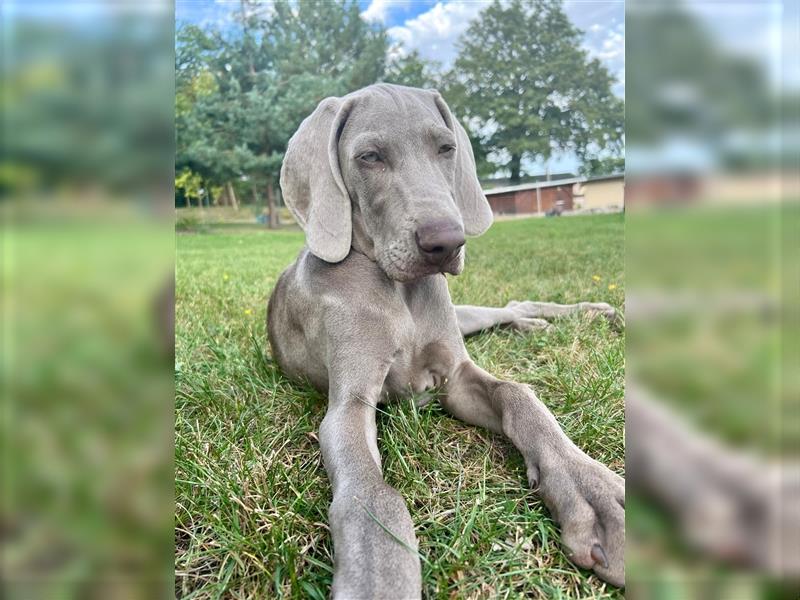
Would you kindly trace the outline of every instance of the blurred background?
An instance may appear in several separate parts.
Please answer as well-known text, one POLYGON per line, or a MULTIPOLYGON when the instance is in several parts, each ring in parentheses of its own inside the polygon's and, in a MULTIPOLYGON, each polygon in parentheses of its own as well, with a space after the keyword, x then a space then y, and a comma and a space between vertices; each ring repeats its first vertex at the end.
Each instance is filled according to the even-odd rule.
POLYGON ((797 463, 800 440, 798 357, 798 173, 800 85, 797 2, 648 2, 632 0, 626 3, 627 54, 626 137, 626 404, 628 500, 627 593, 636 598, 796 598, 800 551, 800 471, 797 463))
POLYGON ((0 532, 2 539, 2 596, 6 598, 150 598, 172 595, 172 422, 173 388, 170 283, 174 266, 173 189, 174 123, 173 9, 170 2, 12 1, 2 2, 2 47, 0 63, 2 240, 2 363, 3 397, 0 532))
POLYGON ((798 372, 798 157, 800 153, 798 8, 795 2, 566 2, 551 14, 536 54, 519 58, 521 74, 544 77, 565 94, 593 81, 570 121, 562 122, 563 94, 534 96, 521 112, 538 118, 499 126, 493 101, 502 85, 491 58, 508 48, 490 45, 492 30, 522 41, 532 34, 504 14, 517 3, 477 20, 488 4, 453 2, 262 3, 240 2, 89 1, 8 0, 2 4, 0 195, 3 218, 3 501, 0 507, 4 597, 149 597, 174 594, 172 570, 172 288, 174 229, 201 230, 208 221, 243 220, 265 228, 287 220, 274 179, 289 135, 321 98, 380 80, 439 88, 469 130, 487 191, 556 179, 586 180, 619 173, 626 141, 628 401, 628 593, 636 598, 794 598, 800 540, 797 515, 800 376, 798 372), (571 62, 548 69, 547 48, 557 48, 571 62))

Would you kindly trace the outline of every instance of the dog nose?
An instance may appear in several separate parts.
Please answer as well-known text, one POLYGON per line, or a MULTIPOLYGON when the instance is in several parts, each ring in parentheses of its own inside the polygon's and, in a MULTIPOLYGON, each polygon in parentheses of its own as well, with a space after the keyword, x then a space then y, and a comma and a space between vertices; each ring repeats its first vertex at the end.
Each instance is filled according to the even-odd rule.
POLYGON ((441 265, 456 252, 465 242, 464 230, 461 224, 450 220, 436 220, 423 225, 418 228, 415 235, 420 252, 427 262, 432 265, 441 265))

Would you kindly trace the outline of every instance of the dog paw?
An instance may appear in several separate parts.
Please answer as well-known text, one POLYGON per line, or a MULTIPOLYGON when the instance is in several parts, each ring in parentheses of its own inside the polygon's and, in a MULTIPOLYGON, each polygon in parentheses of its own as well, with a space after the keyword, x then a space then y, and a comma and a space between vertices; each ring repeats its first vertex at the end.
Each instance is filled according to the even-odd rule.
POLYGON ((616 586, 625 587, 624 555, 625 539, 625 481, 603 465, 582 454, 574 458, 542 471, 542 479, 539 483, 540 493, 561 528, 561 537, 568 558, 579 567, 593 570, 600 578, 616 586))
POLYGON ((552 328, 552 324, 543 319, 523 317, 518 317, 507 326, 512 329, 518 331, 527 333, 539 331, 546 331, 552 328))
POLYGON ((540 316, 540 311, 535 308, 534 303, 528 302, 511 301, 505 307, 514 315, 514 319, 507 324, 509 328, 517 331, 529 333, 529 332, 544 331, 548 330, 552 328, 552 324, 540 316))
POLYGON ((625 324, 622 313, 607 303, 582 302, 577 304, 563 305, 545 302, 519 301, 511 301, 504 307, 510 311, 514 318, 511 322, 512 327, 518 322, 533 320, 537 322, 536 328, 541 329, 540 321, 561 318, 576 314, 587 314, 591 317, 599 316, 605 318, 613 329, 621 330, 625 324))
POLYGON ((800 551, 796 543, 800 536, 800 469, 795 465, 772 465, 755 463, 751 465, 741 465, 739 471, 724 471, 719 469, 711 476, 693 485, 694 491, 679 508, 678 517, 685 539, 702 553, 726 563, 760 569, 776 577, 796 579, 800 573, 800 551), (759 469, 750 472, 749 466, 759 469))
POLYGON ((578 304, 581 311, 592 316, 599 316, 605 318, 613 329, 618 331, 622 329, 624 325, 624 320, 622 314, 612 306, 606 303, 597 303, 583 302, 578 304))

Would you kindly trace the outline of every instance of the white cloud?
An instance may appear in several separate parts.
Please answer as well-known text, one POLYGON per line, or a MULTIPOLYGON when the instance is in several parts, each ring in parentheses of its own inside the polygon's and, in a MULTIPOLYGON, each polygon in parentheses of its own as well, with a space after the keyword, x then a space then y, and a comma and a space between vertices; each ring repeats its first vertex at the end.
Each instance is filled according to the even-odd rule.
POLYGON ((598 59, 606 66, 617 81, 612 87, 612 91, 619 97, 623 97, 625 88, 624 80, 625 76, 625 39, 624 22, 608 15, 607 25, 597 27, 593 25, 589 27, 583 42, 582 46, 590 56, 598 59))
MULTIPOLYGON (((439 2, 426 12, 406 21, 403 25, 388 28, 389 37, 396 43, 390 51, 391 56, 402 56, 415 49, 426 59, 435 60, 443 64, 444 68, 449 68, 457 55, 455 42, 485 6, 486 2, 464 2, 453 0, 448 2, 439 2)), ((624 95, 624 4, 618 0, 602 0, 592 3, 579 2, 569 0, 564 4, 572 21, 587 32, 583 46, 591 56, 600 59, 608 68, 617 81, 613 91, 620 96, 624 95)), ((376 3, 392 0, 372 0, 368 12, 376 3)))
POLYGON ((361 17, 366 21, 372 21, 385 22, 387 17, 390 6, 390 0, 372 0, 369 6, 361 13, 361 17))
MULTIPOLYGON (((405 53, 417 49, 423 58, 439 61, 446 67, 450 66, 456 55, 455 43, 458 38, 467 28, 470 22, 486 5, 481 2, 461 2, 453 1, 448 3, 439 2, 431 9, 407 21, 401 26, 392 27, 388 31, 390 37, 404 45, 400 53, 405 53)), ((373 0, 373 4, 379 1, 373 0)))
POLYGON ((624 55, 624 36, 621 32, 611 31, 603 42, 600 50, 593 49, 592 53, 603 61, 607 61, 618 58, 624 55))

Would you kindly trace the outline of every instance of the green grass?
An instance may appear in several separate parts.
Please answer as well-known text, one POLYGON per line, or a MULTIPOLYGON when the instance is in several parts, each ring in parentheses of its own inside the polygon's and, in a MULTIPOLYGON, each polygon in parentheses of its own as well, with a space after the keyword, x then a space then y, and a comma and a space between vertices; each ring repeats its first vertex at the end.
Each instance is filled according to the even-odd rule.
MULTIPOLYGON (((176 595, 186 598, 327 598, 331 581, 332 547, 326 521, 331 492, 321 461, 316 432, 325 412, 326 396, 284 378, 270 357, 264 324, 266 301, 279 273, 293 261, 304 240, 300 232, 288 231, 185 235, 178 236, 176 328, 176 595)), ((503 438, 452 419, 435 402, 418 410, 409 402, 388 406, 379 416, 378 433, 386 481, 404 495, 415 523, 423 564, 424 595, 429 598, 621 598, 623 594, 567 561, 560 546, 558 531, 539 499, 527 488, 523 463, 515 449, 503 438)), ((561 302, 606 301, 620 308, 624 299, 622 215, 500 221, 485 236, 468 241, 466 273, 449 281, 455 302, 503 306, 510 299, 535 299, 561 302)), ((578 317, 561 320, 551 332, 527 335, 499 329, 470 338, 467 344, 474 361, 497 376, 532 384, 571 437, 591 455, 622 474, 624 468, 623 407, 624 338, 599 320, 578 317)))
POLYGON ((697 304, 671 315, 653 315, 644 322, 631 323, 627 331, 628 373, 701 427, 734 446, 755 448, 773 455, 793 455, 800 444, 800 429, 796 419, 772 418, 781 414, 796 414, 800 404, 800 379, 788 358, 794 356, 786 343, 800 334, 797 319, 786 318, 791 308, 798 305, 796 269, 798 255, 796 239, 800 218, 796 205, 779 206, 709 207, 699 206, 670 211, 627 215, 626 264, 630 296, 640 293, 676 298, 686 294, 698 298, 697 304), (764 305, 735 310, 702 310, 703 301, 711 305, 748 295, 764 299, 764 305))
POLYGON ((168 357, 160 353, 163 341, 153 331, 153 299, 172 275, 174 236, 170 226, 142 217, 141 206, 128 206, 117 198, 105 204, 102 198, 88 204, 83 196, 70 205, 69 198, 46 203, 12 200, 7 215, 25 217, 3 222, 3 284, 0 294, 3 317, 3 417, 0 421, 0 455, 3 459, 1 516, 3 579, 0 589, 2 598, 156 598, 171 586, 172 446, 172 406, 173 380, 168 357))

